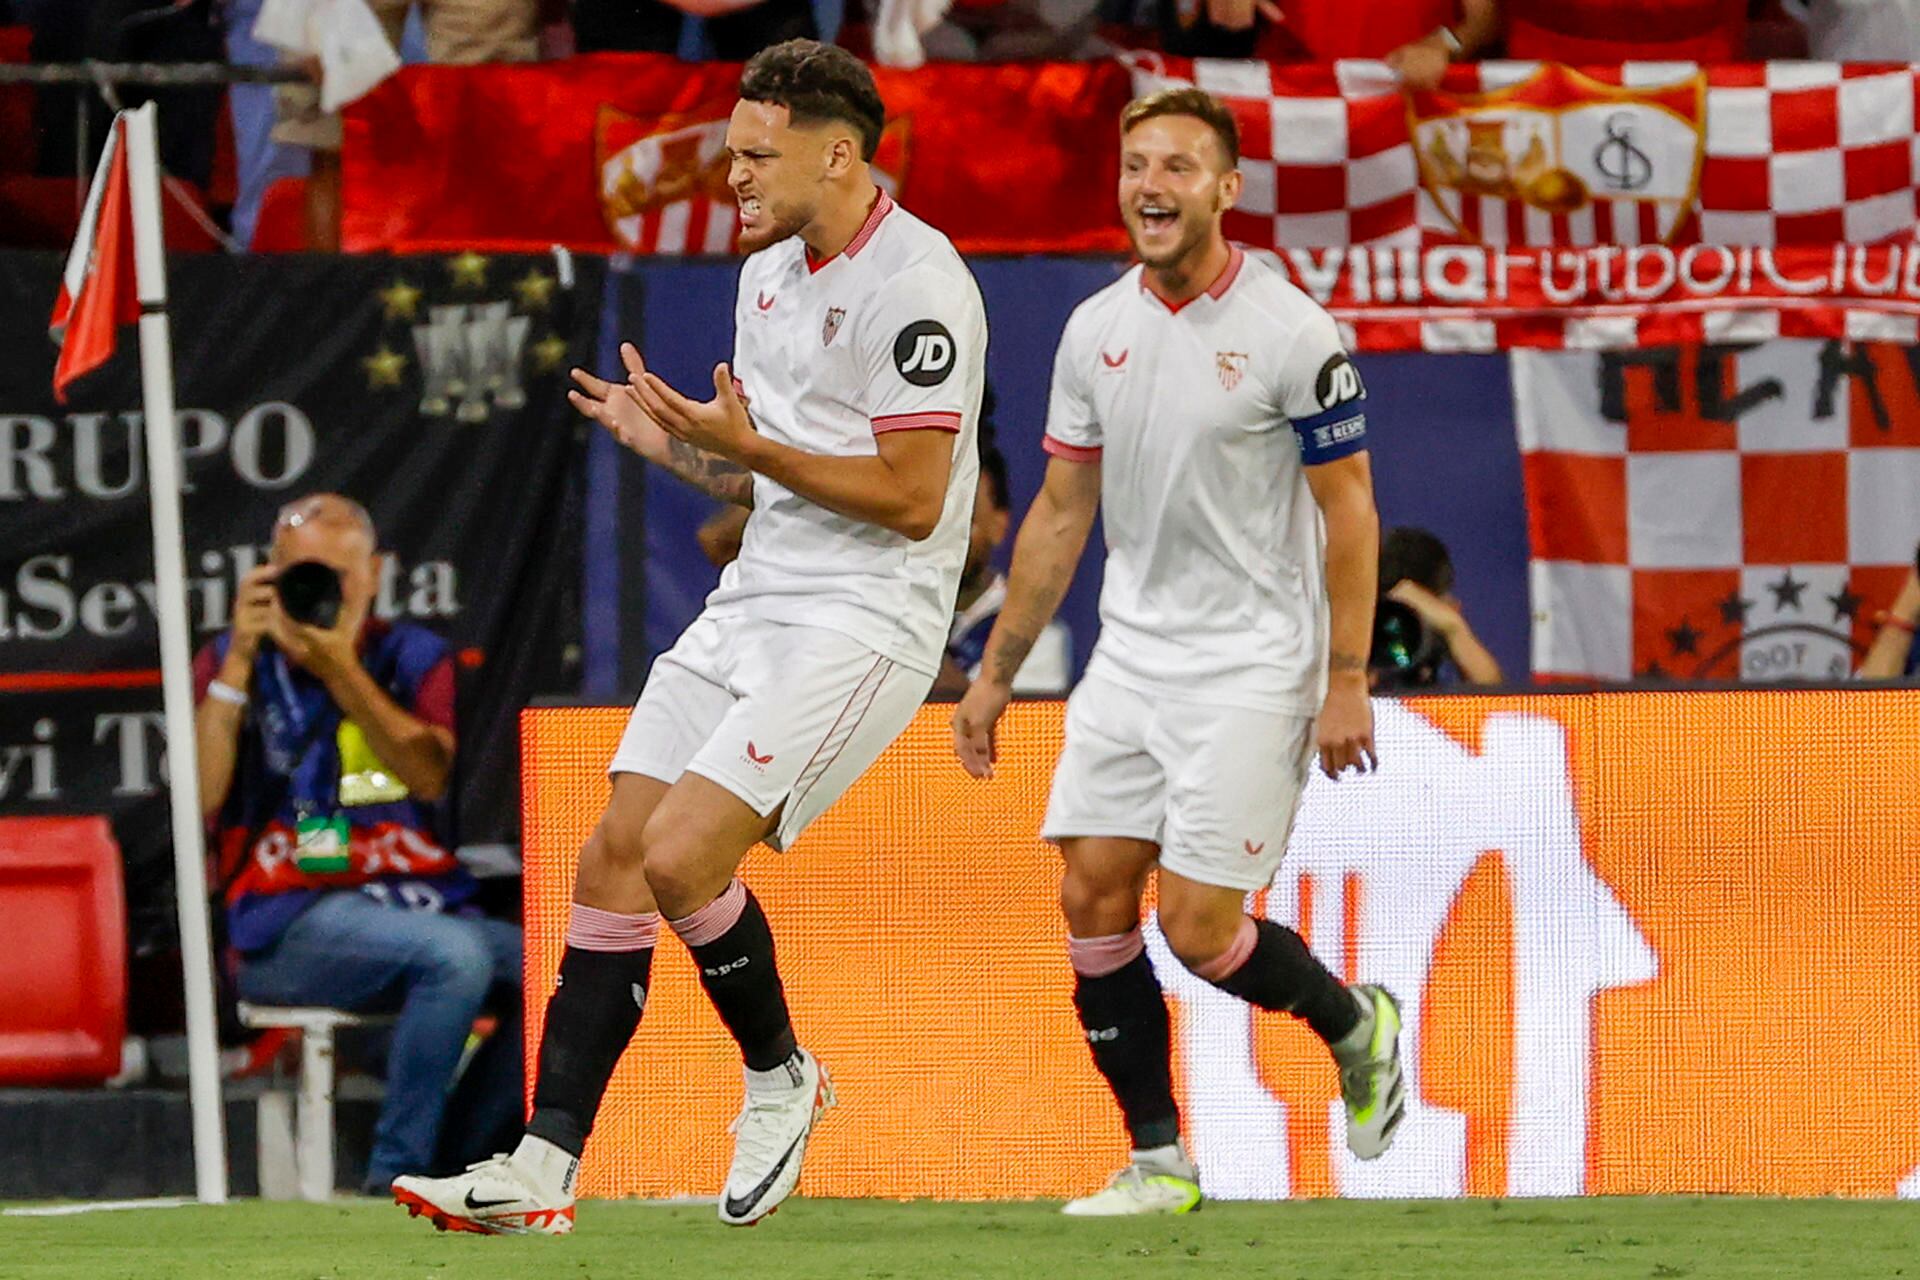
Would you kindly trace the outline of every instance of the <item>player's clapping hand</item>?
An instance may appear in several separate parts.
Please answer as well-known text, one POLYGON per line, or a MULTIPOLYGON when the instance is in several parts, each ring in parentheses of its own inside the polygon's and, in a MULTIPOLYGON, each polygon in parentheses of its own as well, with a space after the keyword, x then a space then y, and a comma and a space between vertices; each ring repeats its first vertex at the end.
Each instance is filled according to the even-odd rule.
POLYGON ((667 433, 677 439, 725 459, 742 464, 756 436, 746 405, 734 383, 730 367, 724 362, 716 365, 713 372, 714 399, 700 402, 678 393, 654 373, 639 373, 630 380, 642 406, 667 433))
POLYGON ((1374 745, 1371 707, 1363 675, 1356 680, 1343 673, 1334 676, 1317 722, 1317 743, 1322 768, 1328 777, 1336 779, 1350 766, 1365 774, 1376 768, 1378 763, 1374 745))
MULTIPOLYGON (((622 444, 651 461, 658 461, 665 455, 668 436, 644 407, 630 382, 604 380, 576 367, 570 374, 580 389, 568 391, 569 402, 583 415, 602 425, 622 444)), ((645 367, 638 351, 631 343, 622 343, 619 351, 630 378, 645 376, 645 367)))
POLYGON ((978 779, 991 779, 997 754, 996 724, 1011 698, 1011 690, 1008 686, 981 679, 973 682, 956 707, 952 722, 955 752, 962 765, 970 775, 978 779))

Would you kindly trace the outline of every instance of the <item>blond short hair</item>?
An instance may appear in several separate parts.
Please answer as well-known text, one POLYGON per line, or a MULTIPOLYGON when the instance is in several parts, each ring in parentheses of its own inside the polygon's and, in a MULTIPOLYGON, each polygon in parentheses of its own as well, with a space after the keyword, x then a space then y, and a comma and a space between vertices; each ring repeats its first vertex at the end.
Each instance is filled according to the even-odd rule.
POLYGON ((1135 127, 1149 119, 1168 116, 1187 116, 1200 120, 1214 132, 1228 161, 1228 168, 1237 168, 1240 156, 1237 124, 1228 108, 1216 96, 1196 87, 1181 87, 1160 90, 1135 99, 1124 108, 1120 120, 1120 133, 1123 138, 1135 127))

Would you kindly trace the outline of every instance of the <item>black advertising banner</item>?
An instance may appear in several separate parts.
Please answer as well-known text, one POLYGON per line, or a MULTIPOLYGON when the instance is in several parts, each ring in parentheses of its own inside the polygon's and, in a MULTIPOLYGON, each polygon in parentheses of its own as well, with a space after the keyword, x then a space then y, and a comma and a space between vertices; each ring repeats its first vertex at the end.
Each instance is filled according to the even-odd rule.
MULTIPOLYGON (((229 623, 236 581, 264 558, 274 516, 283 503, 312 491, 341 491, 370 509, 386 556, 376 611, 438 629, 458 654, 460 698, 455 833, 462 844, 518 840, 516 711, 533 695, 572 692, 578 635, 579 421, 563 397, 568 366, 590 363, 604 278, 601 260, 467 254, 440 257, 175 257, 169 264, 191 630, 196 649, 229 623)), ((0 254, 0 790, 0 815, 109 812, 124 851, 135 940, 166 929, 172 910, 152 551, 134 332, 128 328, 110 365, 77 383, 65 407, 50 392, 55 352, 45 331, 61 265, 53 254, 0 254)))

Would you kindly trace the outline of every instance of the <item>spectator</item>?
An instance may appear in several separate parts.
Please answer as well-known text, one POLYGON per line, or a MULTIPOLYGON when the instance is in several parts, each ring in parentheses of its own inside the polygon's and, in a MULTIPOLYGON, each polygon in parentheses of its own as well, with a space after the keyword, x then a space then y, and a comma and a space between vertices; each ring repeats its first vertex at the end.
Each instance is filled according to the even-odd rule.
POLYGON ((1497 661, 1473 633, 1452 590, 1456 576, 1447 547, 1439 538, 1424 529, 1404 527, 1391 530, 1382 541, 1379 563, 1384 598, 1402 604, 1417 617, 1428 638, 1424 645, 1416 643, 1406 669, 1409 674, 1395 683, 1419 685, 1456 682, 1441 675, 1442 663, 1451 660, 1459 682, 1471 685, 1499 685, 1504 677, 1497 661))
POLYGON ((1428 89, 1438 84, 1449 63, 1478 56, 1498 37, 1499 12, 1496 0, 1418 0, 1160 0, 1162 42, 1168 52, 1190 56, 1249 57, 1258 53, 1273 60, 1325 62, 1351 57, 1387 60, 1411 88, 1428 89))
POLYGON ((1027 60, 1071 60, 1111 56, 1112 46, 1098 36, 1101 0, 875 0, 871 32, 874 60, 885 66, 913 68, 926 61, 995 62, 1027 60))
POLYGON ((648 51, 672 54, 678 50, 686 18, 704 18, 706 34, 715 57, 724 61, 744 61, 765 48, 793 38, 818 38, 818 29, 810 0, 670 0, 572 0, 572 18, 577 51, 584 53, 607 51, 648 51))
MULTIPOLYGON (((1007 596, 1007 577, 992 563, 1012 526, 1006 460, 993 442, 985 420, 992 408, 989 395, 980 436, 980 475, 969 542, 946 653, 932 690, 933 695, 959 695, 978 674, 984 647, 1007 596)), ((1063 695, 1071 684, 1071 640, 1065 625, 1055 619, 1044 629, 1014 678, 1015 693, 1063 695)))
MULTIPOLYGON (((309 248, 331 252, 339 248, 341 123, 338 114, 322 110, 319 64, 310 57, 293 58, 315 76, 316 82, 277 85, 275 96, 277 121, 271 136, 275 142, 310 149, 311 165, 306 187, 309 248)), ((429 62, 464 64, 533 60, 537 51, 537 0, 421 0, 429 62)), ((282 0, 283 7, 330 3, 340 11, 326 20, 345 22, 347 3, 364 4, 374 12, 392 50, 398 50, 409 12, 417 0, 282 0)), ((262 24, 272 18, 276 26, 287 21, 280 12, 268 13, 269 6, 262 6, 262 24)))
POLYGON ((1812 58, 1837 62, 1920 62, 1920 0, 1783 0, 1785 11, 1805 25, 1812 58))
POLYGON ((242 997, 258 1003, 398 1012, 387 1062, 387 1095, 377 1125, 366 1190, 377 1195, 400 1172, 427 1167, 451 1170, 484 1156, 517 1130, 522 1100, 518 998, 522 945, 517 927, 471 913, 475 885, 441 840, 441 816, 454 762, 453 667, 446 643, 424 628, 371 617, 379 564, 373 523, 357 502, 321 493, 288 504, 274 525, 270 562, 246 575, 239 587, 231 626, 196 656, 196 737, 203 811, 214 825, 230 946, 239 953, 237 984, 242 997), (466 1112, 450 1132, 474 1143, 471 1150, 437 1152, 450 1088, 474 1023, 492 993, 505 1003, 497 1029, 467 1067, 455 1106, 466 1112))
POLYGON ((1555 61, 1577 66, 1614 64, 1631 60, 1683 60, 1717 62, 1740 60, 1745 54, 1749 0, 1507 0, 1507 51, 1510 58, 1555 61))
POLYGON ((1880 628, 1857 673, 1861 679, 1890 679, 1912 675, 1920 664, 1920 654, 1915 643, 1916 626, 1920 626, 1920 553, 1916 553, 1916 570, 1909 572, 1892 606, 1879 616, 1880 628))

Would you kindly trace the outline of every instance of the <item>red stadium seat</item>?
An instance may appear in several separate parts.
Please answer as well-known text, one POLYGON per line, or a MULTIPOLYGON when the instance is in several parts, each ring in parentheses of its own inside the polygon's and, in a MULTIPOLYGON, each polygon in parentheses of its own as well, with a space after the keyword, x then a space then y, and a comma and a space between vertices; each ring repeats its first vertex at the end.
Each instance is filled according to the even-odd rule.
MULTIPOLYGON (((35 101, 33 87, 25 85, 0 86, 0 172, 31 172, 38 151, 34 127, 35 101)), ((0 26, 0 63, 24 64, 30 61, 31 30, 23 25, 0 26)))
POLYGON ((125 909, 120 852, 105 818, 0 818, 0 919, 7 922, 8 940, 0 953, 0 1061, 0 1085, 99 1083, 119 1072, 125 1024, 127 982, 125 909))

